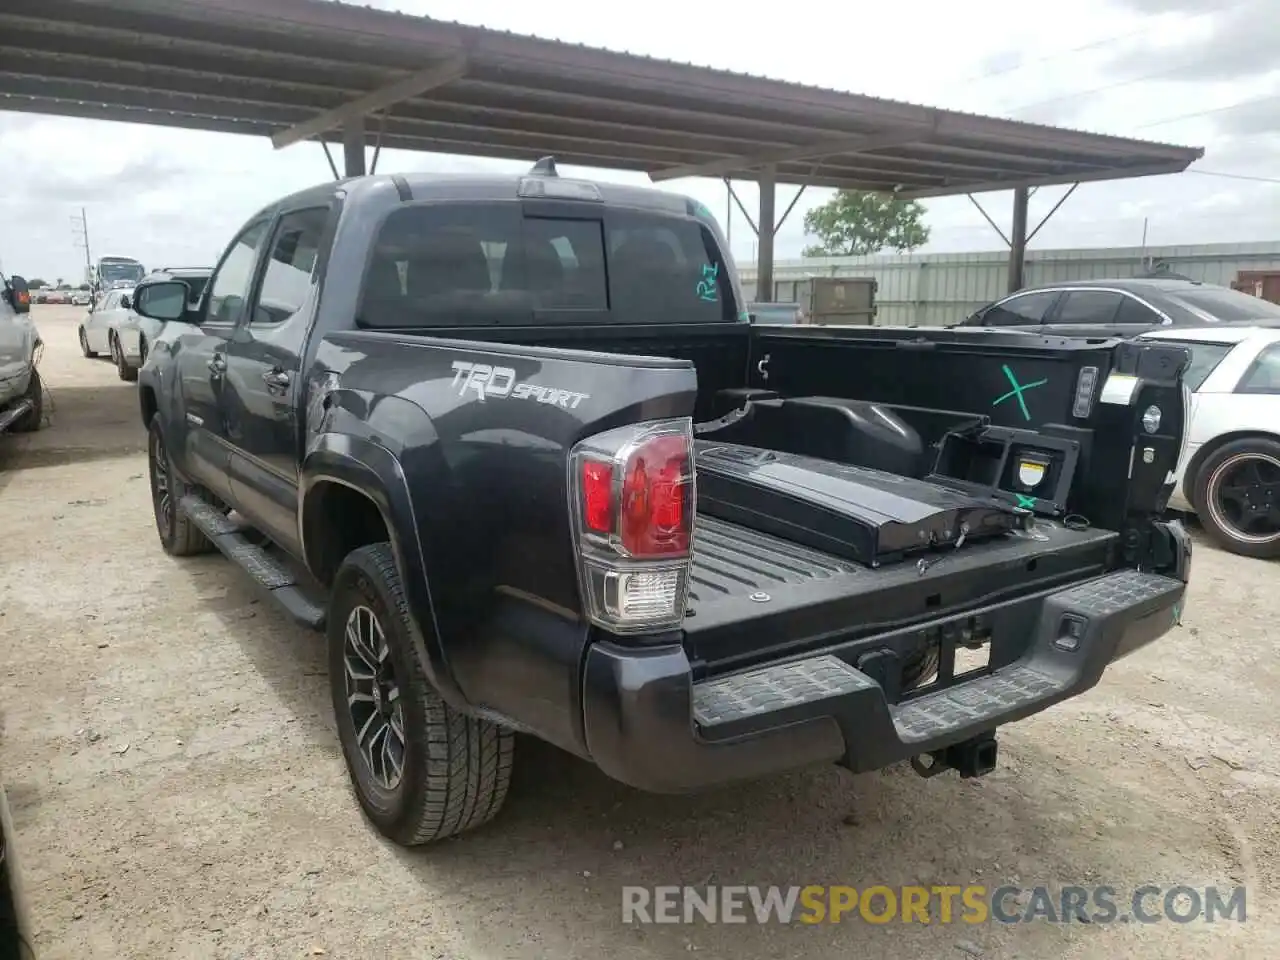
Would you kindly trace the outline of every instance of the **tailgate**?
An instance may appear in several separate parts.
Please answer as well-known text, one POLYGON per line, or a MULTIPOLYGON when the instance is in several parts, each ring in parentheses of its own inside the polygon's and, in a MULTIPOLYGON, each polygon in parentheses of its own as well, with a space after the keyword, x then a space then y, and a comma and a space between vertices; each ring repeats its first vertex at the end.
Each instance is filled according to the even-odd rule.
MULTIPOLYGON (((1073 530, 1053 523, 1038 524, 1034 536, 1012 536, 933 554, 921 564, 914 561, 873 569, 722 520, 699 516, 695 533, 690 595, 684 626, 686 651, 698 677, 713 676, 818 650, 832 644, 865 641, 869 649, 882 642, 883 635, 1002 602, 1058 588, 1101 574, 1119 536, 1100 529, 1073 530)), ((905 656, 915 640, 905 637, 894 641, 905 656)))

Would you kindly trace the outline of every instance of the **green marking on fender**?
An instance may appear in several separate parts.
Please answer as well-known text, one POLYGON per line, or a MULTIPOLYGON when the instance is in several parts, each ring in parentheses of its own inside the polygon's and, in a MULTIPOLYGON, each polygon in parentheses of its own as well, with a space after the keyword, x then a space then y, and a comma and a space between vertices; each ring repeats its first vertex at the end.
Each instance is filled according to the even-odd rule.
POLYGON ((1034 509, 1037 502, 1036 498, 1020 494, 1015 494, 1018 502, 1017 506, 1021 508, 1030 509, 1034 509))
POLYGON ((1002 368, 1013 389, 1000 396, 991 403, 993 407, 1012 397, 1016 397, 1018 403, 1025 420, 1030 421, 1031 419, 1025 400, 1023 396, 1024 392, 1033 388, 1044 385, 1048 382, 1047 378, 1025 384, 1020 384, 1010 367, 1006 364, 1002 368))
POLYGON ((1180 617, 1181 613, 1181 604, 1175 604, 1173 608, 1173 623, 1176 625, 1180 625, 1181 621, 1180 617))

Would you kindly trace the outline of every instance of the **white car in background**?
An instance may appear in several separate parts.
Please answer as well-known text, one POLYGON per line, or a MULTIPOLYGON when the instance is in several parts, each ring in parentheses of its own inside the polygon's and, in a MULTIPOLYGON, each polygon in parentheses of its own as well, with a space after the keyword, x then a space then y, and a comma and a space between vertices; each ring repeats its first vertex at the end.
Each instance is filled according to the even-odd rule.
POLYGON ((1183 379, 1191 394, 1186 443, 1177 471, 1170 508, 1195 513, 1210 536, 1225 549, 1238 554, 1263 558, 1280 557, 1280 328, 1220 326, 1155 330, 1139 338, 1185 345, 1193 357, 1183 379))
POLYGON ((79 328, 78 337, 83 355, 88 358, 94 358, 107 353, 115 363, 122 379, 136 379, 136 369, 132 377, 128 376, 119 347, 119 327, 132 316, 132 300, 133 288, 113 289, 105 293, 97 305, 90 310, 79 328))
MULTIPOLYGON (((137 380, 138 370, 145 361, 149 344, 159 332, 162 323, 138 315, 132 310, 133 287, 111 289, 104 294, 99 305, 91 310, 79 330, 80 346, 85 357, 95 358, 102 354, 109 355, 121 379, 130 382, 137 380)), ((181 279, 187 284, 193 304, 199 301, 211 272, 209 268, 166 268, 152 272, 145 279, 181 279)))

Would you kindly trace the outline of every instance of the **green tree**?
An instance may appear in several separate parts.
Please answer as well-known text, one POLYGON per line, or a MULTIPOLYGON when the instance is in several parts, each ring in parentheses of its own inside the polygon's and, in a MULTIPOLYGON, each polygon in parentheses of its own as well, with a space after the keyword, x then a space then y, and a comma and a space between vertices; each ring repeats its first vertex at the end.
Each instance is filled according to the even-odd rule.
POLYGON ((27 286, 31 289, 39 289, 48 286, 47 282, 40 278, 30 279, 27 286))
POLYGON ((77 287, 81 291, 90 291, 92 286, 88 283, 82 283, 77 287))
POLYGON ((930 230, 923 222, 925 211, 920 203, 887 193, 841 190, 828 203, 807 212, 804 219, 806 234, 816 237, 820 242, 804 249, 803 256, 856 256, 874 254, 887 249, 909 251, 924 245, 929 240, 930 230))

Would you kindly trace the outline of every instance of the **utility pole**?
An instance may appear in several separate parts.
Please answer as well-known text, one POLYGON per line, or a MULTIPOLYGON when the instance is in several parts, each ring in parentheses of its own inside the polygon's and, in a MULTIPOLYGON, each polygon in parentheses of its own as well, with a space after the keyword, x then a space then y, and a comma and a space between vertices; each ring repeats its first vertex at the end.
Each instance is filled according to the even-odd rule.
POLYGON ((85 254, 85 282, 93 283, 92 274, 92 262, 90 250, 86 210, 82 206, 79 217, 71 217, 73 228, 74 243, 78 247, 82 247, 85 254))

